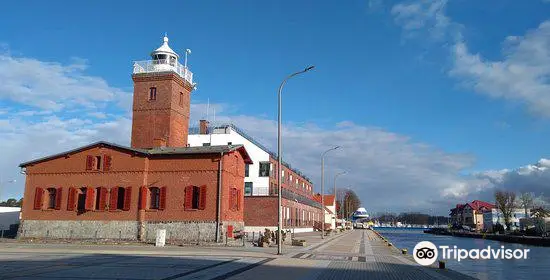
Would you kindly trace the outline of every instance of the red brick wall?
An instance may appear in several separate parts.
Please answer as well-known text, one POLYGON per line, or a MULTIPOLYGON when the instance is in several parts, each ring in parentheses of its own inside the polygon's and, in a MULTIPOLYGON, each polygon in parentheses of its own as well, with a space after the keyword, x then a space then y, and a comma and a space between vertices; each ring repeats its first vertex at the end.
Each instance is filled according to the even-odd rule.
MULTIPOLYGON (((136 220, 140 218, 146 221, 216 221, 216 211, 218 180, 218 167, 219 155, 207 155, 156 157, 149 159, 139 156, 134 156, 131 152, 115 150, 108 147, 96 147, 70 155, 36 164, 25 168, 27 172, 22 215, 22 220, 136 220), (81 187, 105 187, 109 189, 116 186, 132 187, 131 207, 129 211, 87 211, 79 216, 76 211, 67 211, 67 205, 69 188, 74 186, 81 187), (141 186, 167 187, 166 210, 138 210, 138 204, 141 186), (49 187, 62 188, 61 210, 33 210, 36 188, 47 188, 49 187), (200 186, 207 185, 207 196, 204 210, 184 210, 184 188, 190 185, 200 186), (86 159, 88 155, 111 155, 111 170, 107 172, 97 171, 86 171, 86 159)), ((229 187, 236 186, 244 194, 244 161, 240 153, 234 152, 224 156, 223 179, 222 220, 229 221, 243 221, 243 212, 242 208, 238 211, 229 211, 228 206, 229 187)))
POLYGON ((277 196, 248 196, 244 198, 245 209, 244 216, 244 221, 246 226, 277 226, 277 196))
POLYGON ((166 145, 170 147, 183 147, 187 145, 187 141, 189 121, 190 99, 191 85, 176 74, 172 73, 163 73, 159 74, 138 74, 133 76, 134 86, 132 133, 131 146, 137 148, 149 148, 154 147, 154 139, 166 139, 166 145), (156 100, 149 100, 150 88, 156 86, 156 100), (183 101, 180 105, 180 93, 183 93, 183 101))
MULTIPOLYGON (((276 196, 247 196, 245 199, 245 210, 244 217, 246 226, 277 226, 278 211, 277 204, 278 200, 276 196)), ((283 214, 283 227, 285 228, 289 228, 293 226, 299 228, 313 227, 313 222, 316 217, 322 218, 320 209, 282 198, 282 205, 284 207, 290 207, 290 218, 293 222, 287 222, 286 214, 283 214), (299 211, 307 211, 311 213, 315 213, 319 214, 314 218, 314 216, 310 216, 311 220, 307 222, 307 213, 304 221, 300 215, 299 219, 300 221, 297 225, 294 221, 296 213, 294 209, 299 209, 299 211)), ((283 213, 286 212, 283 207, 283 213)))
MULTIPOLYGON (((282 187, 287 189, 293 192, 309 198, 313 198, 313 184, 309 182, 303 177, 299 175, 295 172, 291 170, 284 166, 283 165, 282 171, 283 169, 285 175, 282 179, 282 187), (305 189, 307 188, 302 188, 302 182, 307 185, 311 186, 310 190, 305 189), (298 179, 298 185, 294 184, 297 177, 298 179), (293 180, 294 181, 290 182, 290 175, 292 175, 293 180)), ((270 157, 270 161, 273 167, 272 177, 270 175, 270 188, 277 189, 277 176, 276 175, 278 163, 276 159, 270 157)), ((276 194, 276 190, 274 193, 276 194)))
POLYGON ((236 221, 244 221, 244 169, 245 165, 241 154, 237 152, 232 152, 234 153, 225 154, 223 158, 223 168, 224 172, 222 176, 223 185, 226 186, 223 190, 222 199, 222 220, 227 221, 231 220, 236 221), (230 209, 230 188, 236 188, 240 193, 239 201, 240 199, 240 207, 236 210, 230 209))

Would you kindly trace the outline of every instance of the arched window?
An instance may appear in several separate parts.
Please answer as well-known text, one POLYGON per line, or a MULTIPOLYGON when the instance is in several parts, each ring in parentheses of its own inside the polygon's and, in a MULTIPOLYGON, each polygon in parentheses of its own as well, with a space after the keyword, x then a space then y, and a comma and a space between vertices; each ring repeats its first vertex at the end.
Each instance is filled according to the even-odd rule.
POLYGON ((150 190, 150 209, 159 209, 160 201, 160 189, 157 187, 152 187, 148 190, 150 190))

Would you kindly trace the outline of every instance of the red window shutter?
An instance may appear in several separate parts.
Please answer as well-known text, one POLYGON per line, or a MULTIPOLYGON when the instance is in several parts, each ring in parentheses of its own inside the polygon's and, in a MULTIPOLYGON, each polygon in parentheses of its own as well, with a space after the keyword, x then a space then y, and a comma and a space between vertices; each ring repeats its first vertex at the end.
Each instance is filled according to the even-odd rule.
POLYGON ((159 206, 159 210, 164 210, 166 206, 167 187, 165 186, 161 188, 160 189, 160 195, 159 206))
POLYGON ((132 188, 133 187, 127 187, 125 190, 124 205, 123 210, 126 211, 130 210, 131 206, 132 188))
POLYGON ((68 196, 67 209, 69 211, 74 211, 75 209, 75 202, 76 190, 74 187, 70 187, 69 190, 68 196))
POLYGON ((185 193, 184 208, 185 210, 189 210, 192 209, 193 191, 193 186, 188 186, 186 187, 185 188, 185 193))
POLYGON ((61 209, 62 197, 62 188, 57 188, 56 193, 56 197, 55 210, 59 210, 61 209))
POLYGON ((109 171, 111 168, 111 163, 112 157, 109 155, 104 155, 103 166, 104 164, 103 169, 103 171, 109 171))
POLYGON ((86 161, 86 170, 91 170, 93 169, 94 161, 94 156, 90 155, 88 155, 86 161))
POLYGON ((147 187, 143 186, 140 189, 139 207, 139 209, 146 209, 147 198, 147 194, 148 192, 147 187))
POLYGON ((112 189, 111 187, 110 194, 109 209, 110 211, 114 211, 117 210, 118 194, 118 187, 113 187, 112 189))
POLYGON ((206 185, 202 185, 200 188, 199 203, 199 208, 200 210, 204 210, 206 206, 207 188, 207 186, 206 185))
POLYGON ((34 209, 34 210, 38 210, 42 209, 43 203, 43 199, 44 189, 40 188, 36 188, 35 191, 34 209))
POLYGON ((100 194, 99 192, 100 197, 99 202, 99 210, 103 211, 104 210, 106 209, 107 201, 107 190, 105 187, 101 187, 100 190, 100 194))
POLYGON ((87 187, 86 190, 86 196, 85 205, 85 209, 89 211, 94 210, 95 194, 95 189, 92 187, 87 187))

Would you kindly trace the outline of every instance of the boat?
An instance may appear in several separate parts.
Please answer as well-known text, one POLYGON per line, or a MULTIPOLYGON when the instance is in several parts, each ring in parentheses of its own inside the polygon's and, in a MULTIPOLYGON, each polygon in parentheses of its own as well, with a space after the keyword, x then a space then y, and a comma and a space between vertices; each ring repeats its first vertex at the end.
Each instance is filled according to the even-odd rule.
POLYGON ((351 219, 354 224, 360 222, 368 222, 370 221, 369 217, 370 217, 368 213, 365 208, 359 208, 352 214, 351 219))

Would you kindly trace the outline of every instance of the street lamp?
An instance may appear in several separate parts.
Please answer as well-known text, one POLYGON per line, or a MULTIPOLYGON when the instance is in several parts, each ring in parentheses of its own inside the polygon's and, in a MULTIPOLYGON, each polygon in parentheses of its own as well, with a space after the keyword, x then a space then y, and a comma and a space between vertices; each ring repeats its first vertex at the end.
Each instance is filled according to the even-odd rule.
POLYGON ((278 90, 278 166, 277 170, 278 196, 278 231, 277 235, 278 237, 277 241, 278 245, 278 255, 282 254, 282 198, 282 139, 281 135, 282 115, 282 90, 288 79, 300 74, 304 73, 314 68, 314 66, 309 66, 303 70, 292 74, 286 77, 281 83, 278 90))
POLYGON ((324 159, 327 153, 336 149, 340 148, 340 146, 336 146, 332 148, 327 150, 322 154, 321 159, 321 204, 322 216, 321 229, 322 235, 322 239, 324 239, 324 226, 325 222, 324 203, 324 159))

